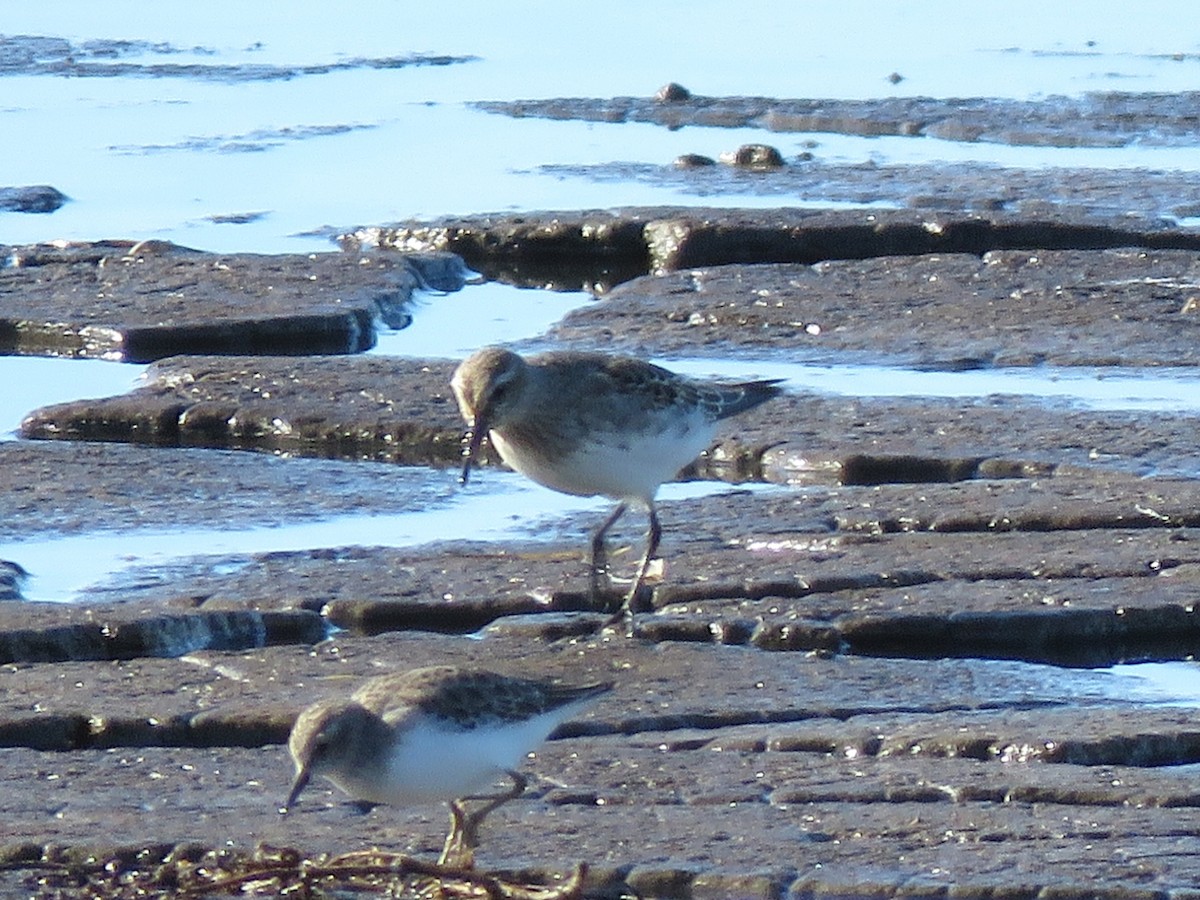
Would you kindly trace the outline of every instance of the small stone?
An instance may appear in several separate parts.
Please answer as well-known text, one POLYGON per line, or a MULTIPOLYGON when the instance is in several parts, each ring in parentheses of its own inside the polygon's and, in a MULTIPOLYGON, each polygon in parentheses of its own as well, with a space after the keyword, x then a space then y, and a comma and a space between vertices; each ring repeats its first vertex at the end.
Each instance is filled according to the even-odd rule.
POLYGON ((779 168, 785 165, 782 155, 776 148, 763 144, 747 144, 739 147, 736 151, 721 153, 721 162, 740 168, 759 170, 779 168))
POLYGON ((716 161, 710 157, 699 154, 687 153, 676 158, 673 163, 676 168, 683 169, 689 169, 702 168, 716 165, 716 161))
POLYGON ((670 82, 662 86, 655 94, 655 100, 659 102, 670 103, 689 101, 692 97, 691 91, 679 84, 674 82, 670 82))

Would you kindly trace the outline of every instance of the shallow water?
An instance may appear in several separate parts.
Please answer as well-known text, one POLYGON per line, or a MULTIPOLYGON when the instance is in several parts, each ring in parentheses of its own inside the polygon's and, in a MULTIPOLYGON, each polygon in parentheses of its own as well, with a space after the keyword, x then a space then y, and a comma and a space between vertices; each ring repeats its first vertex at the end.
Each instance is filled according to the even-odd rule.
POLYGON ((0 141, 0 171, 8 185, 51 183, 73 198, 62 210, 47 216, 0 214, 0 244, 55 239, 162 238, 206 250, 300 252, 329 246, 319 230, 451 213, 672 203, 773 205, 772 198, 705 197, 632 183, 602 184, 540 172, 541 164, 666 163, 684 151, 715 155, 750 140, 767 140, 791 156, 815 139, 822 157, 835 161, 905 162, 966 159, 1027 166, 1062 165, 1197 169, 1200 156, 1191 151, 1135 147, 1112 150, 1034 149, 918 138, 862 138, 736 130, 515 120, 470 109, 469 101, 544 97, 650 95, 664 82, 677 80, 699 94, 855 98, 902 96, 1026 98, 1100 90, 1174 91, 1195 89, 1200 80, 1200 50, 1195 35, 1177 26, 1192 12, 1184 0, 1142 4, 1136 17, 1114 4, 1013 2, 984 16, 966 15, 949 0, 891 9, 873 3, 824 0, 774 8, 768 21, 733 24, 725 4, 617 0, 579 11, 543 0, 503 10, 478 0, 449 5, 381 1, 355 16, 327 0, 296 0, 285 11, 222 0, 195 6, 70 1, 54 4, 9 4, 3 32, 69 39, 83 62, 143 65, 143 71, 110 78, 1 72, 0 134, 21 134, 21 141, 0 141), (269 66, 326 66, 414 54, 438 54, 471 59, 446 65, 376 68, 366 64, 274 79, 229 77, 269 66), (86 57, 85 42, 98 39, 145 42, 108 57, 86 57), (163 66, 212 66, 208 74, 158 75, 163 66), (244 225, 215 222, 210 217, 249 215, 244 225))
MULTIPOLYGON (((200 528, 191 526, 129 530, 98 530, 66 535, 51 533, 20 541, 0 542, 0 559, 17 560, 30 574, 22 593, 29 600, 58 602, 101 599, 107 591, 114 599, 128 597, 130 586, 169 583, 183 571, 235 571, 256 554, 352 546, 407 547, 444 541, 552 540, 562 536, 561 520, 570 515, 595 512, 597 518, 612 505, 607 499, 574 497, 551 491, 510 472, 488 471, 484 478, 473 478, 470 489, 458 490, 454 471, 439 470, 428 474, 430 484, 444 488, 432 502, 427 491, 420 491, 421 507, 388 514, 370 513, 286 522, 253 522, 240 527, 200 528)), ((700 497, 730 490, 727 484, 704 482, 664 485, 659 498, 669 501, 700 497)), ((788 489, 770 485, 741 485, 739 490, 780 491, 788 489)))
POLYGON ((106 397, 122 394, 134 388, 144 372, 143 367, 98 360, 79 360, 10 356, 0 356, 0 437, 0 441, 14 438, 22 419, 29 413, 41 407, 73 400, 106 397))
POLYGON ((1115 666, 1107 670, 1100 670, 1099 674, 1109 674, 1115 677, 1113 696, 1141 704, 1190 707, 1200 706, 1200 664, 1193 660, 1168 662, 1128 664, 1115 666))

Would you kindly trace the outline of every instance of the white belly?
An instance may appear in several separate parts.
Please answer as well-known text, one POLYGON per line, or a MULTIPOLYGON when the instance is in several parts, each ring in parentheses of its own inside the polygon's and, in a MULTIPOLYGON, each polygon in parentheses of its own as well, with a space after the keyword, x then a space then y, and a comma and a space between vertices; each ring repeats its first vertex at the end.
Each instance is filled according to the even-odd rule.
POLYGON ((490 434, 492 443, 508 465, 535 482, 564 493, 586 496, 601 495, 620 500, 634 499, 648 502, 653 499, 661 484, 672 479, 708 447, 716 427, 696 420, 653 434, 604 434, 593 440, 581 442, 572 452, 557 458, 525 451, 522 446, 506 441, 503 435, 495 431, 490 434))
POLYGON ((528 752, 538 746, 564 717, 562 709, 524 721, 489 730, 480 728, 463 731, 443 731, 422 724, 405 733, 402 740, 394 746, 387 763, 370 777, 356 778, 353 773, 340 773, 334 782, 353 797, 376 802, 400 805, 450 800, 487 790, 506 770, 518 768, 528 752))

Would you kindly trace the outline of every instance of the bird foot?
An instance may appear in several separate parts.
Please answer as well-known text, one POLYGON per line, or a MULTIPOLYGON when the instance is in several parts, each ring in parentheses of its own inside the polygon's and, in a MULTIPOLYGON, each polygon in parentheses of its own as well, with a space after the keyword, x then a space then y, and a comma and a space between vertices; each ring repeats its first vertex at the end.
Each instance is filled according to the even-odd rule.
POLYGON ((609 634, 634 637, 634 616, 624 608, 600 624, 598 632, 603 635, 609 634))
POLYGON ((474 842, 477 838, 478 825, 468 831, 468 823, 469 817, 461 801, 456 800, 450 803, 451 827, 438 860, 438 865, 469 870, 474 867, 474 842))
POLYGON ((510 770, 506 773, 513 783, 509 790, 495 795, 471 795, 450 802, 451 828, 444 844, 438 864, 469 870, 474 867, 474 852, 479 842, 479 831, 485 818, 498 807, 520 796, 525 791, 528 782, 526 777, 515 771, 510 770), (465 805, 466 800, 487 800, 482 806, 472 812, 468 812, 465 805))

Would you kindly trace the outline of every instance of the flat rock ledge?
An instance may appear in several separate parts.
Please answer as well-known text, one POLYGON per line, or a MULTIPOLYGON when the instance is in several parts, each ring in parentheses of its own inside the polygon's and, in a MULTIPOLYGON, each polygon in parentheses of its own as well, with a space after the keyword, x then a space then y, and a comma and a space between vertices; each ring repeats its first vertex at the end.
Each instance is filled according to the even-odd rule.
POLYGON ((415 289, 459 290, 465 279, 460 260, 448 255, 351 254, 337 253, 299 255, 207 254, 159 241, 107 241, 0 247, 6 262, 0 270, 0 350, 10 353, 115 359, 130 362, 147 362, 182 352, 291 354, 354 353, 373 347, 378 322, 400 328, 409 321, 406 307, 415 289))
POLYGON ((1154 250, 1136 246, 1097 250, 999 250, 891 255, 859 260, 833 259, 814 264, 713 265, 636 279, 618 286, 598 302, 570 311, 549 333, 557 345, 614 347, 638 354, 709 356, 722 351, 752 358, 902 364, 924 369, 955 371, 1048 366, 1172 370, 1190 375, 1200 361, 1200 259, 1196 250, 1154 250))
MULTIPOLYGON (((1195 251, 1124 249, 993 251, 982 254, 932 254, 800 264, 707 267, 635 279, 570 313, 550 331, 556 345, 586 349, 601 346, 644 355, 739 356, 743 378, 755 375, 755 362, 902 364, 926 371, 1026 371, 1049 386, 1063 374, 1044 367, 1092 368, 1091 378, 1134 373, 1188 384, 1200 359, 1200 264, 1195 251)), ((358 356, 302 358, 184 355, 152 365, 145 385, 121 397, 80 400, 32 411, 20 428, 26 438, 127 442, 162 446, 255 449, 294 455, 386 460, 415 465, 458 463, 462 424, 448 386, 455 362, 358 356)), ((952 480, 1063 463, 1086 465, 1102 460, 1139 472, 1194 473, 1195 416, 1132 411, 1090 412, 1005 396, 1007 381, 996 379, 991 396, 960 399, 857 398, 795 392, 737 421, 736 440, 726 437, 699 462, 691 475, 787 483, 821 479, 847 482, 952 480)))
POLYGON ((252 449, 296 455, 397 461, 412 465, 449 464, 460 461, 464 426, 448 386, 454 363, 361 356, 338 356, 291 358, 251 356, 176 356, 150 367, 145 385, 123 396, 66 402, 31 412, 20 425, 25 438, 107 441, 163 446, 252 449))

